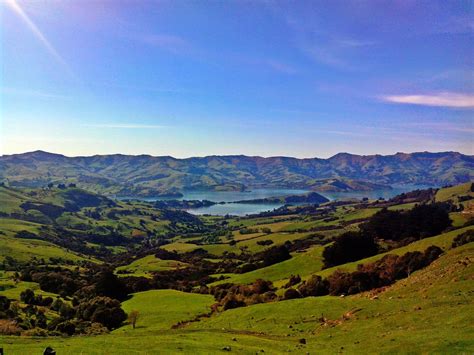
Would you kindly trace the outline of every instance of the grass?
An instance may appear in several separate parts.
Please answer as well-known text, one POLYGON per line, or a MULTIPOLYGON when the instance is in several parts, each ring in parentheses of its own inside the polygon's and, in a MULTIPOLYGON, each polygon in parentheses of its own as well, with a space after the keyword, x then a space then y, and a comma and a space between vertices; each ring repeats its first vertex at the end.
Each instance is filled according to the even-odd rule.
MULTIPOLYGON (((430 246, 435 245, 447 251, 451 246, 453 239, 457 236, 469 230, 473 230, 474 226, 470 226, 464 228, 458 229, 432 237, 423 239, 412 243, 406 246, 389 251, 389 252, 378 254, 374 256, 360 260, 342 265, 326 269, 316 273, 317 274, 326 277, 333 273, 337 269, 348 271, 355 271, 358 265, 373 262, 380 259, 387 254, 392 254, 401 255, 408 252, 419 251, 424 251, 430 246)), ((308 277, 311 275, 301 275, 303 279, 308 277)))
POLYGON ((174 242, 165 245, 160 248, 164 249, 168 251, 175 251, 179 253, 183 253, 194 250, 200 248, 200 246, 195 244, 190 243, 178 242, 174 242))
POLYGON ((247 218, 237 218, 233 220, 229 221, 229 226, 232 227, 238 226, 241 227, 257 227, 259 228, 264 226, 269 227, 268 224, 272 224, 282 222, 287 222, 286 220, 295 217, 293 216, 275 216, 273 217, 269 217, 247 218), (280 221, 283 219, 284 221, 280 221))
POLYGON ((415 202, 410 202, 412 203, 408 203, 391 206, 388 207, 388 210, 409 210, 415 207, 418 204, 415 202))
POLYGON ((9 299, 20 300, 20 294, 27 289, 31 289, 37 294, 44 296, 42 297, 50 296, 56 298, 56 294, 40 290, 38 283, 32 282, 20 281, 15 283, 12 277, 13 272, 0 271, 0 290, 3 289, 0 293, 1 297, 2 296, 8 297, 9 299))
MULTIPOLYGON (((131 299, 124 302, 122 306, 124 310, 128 313, 133 310, 138 310, 140 313, 140 317, 136 331, 143 332, 147 332, 168 329, 180 321, 190 320, 198 315, 210 312, 210 306, 214 303, 214 299, 211 295, 206 295, 186 293, 174 290, 152 290, 150 291, 140 292, 132 295, 131 299)), ((120 334, 133 332, 130 326, 126 326, 114 331, 114 334, 120 334)))
MULTIPOLYGON (((409 251, 424 250, 431 245, 438 245, 447 252, 426 269, 415 272, 408 278, 400 281, 379 294, 377 299, 370 299, 374 292, 341 298, 328 296, 260 304, 226 311, 176 329, 171 329, 172 325, 182 321, 188 321, 200 314, 207 313, 214 302, 213 296, 187 293, 171 290, 155 290, 137 293, 122 304, 125 311, 139 310, 140 314, 136 330, 127 324, 107 335, 83 337, 59 337, 41 338, 0 336, 0 345, 7 354, 41 353, 46 346, 51 346, 60 354, 139 354, 168 353, 213 354, 222 352, 223 347, 231 346, 233 353, 252 354, 262 351, 273 354, 287 353, 470 353, 474 352, 472 295, 474 291, 474 242, 451 250, 452 240, 459 234, 474 228, 470 226, 421 240, 389 252, 400 255, 409 251), (323 326, 319 320, 321 316, 337 321, 334 326, 323 326), (357 309, 342 321, 341 315, 357 309), (306 339, 306 344, 300 344, 300 338, 306 339)), ((376 209, 349 209, 340 208, 333 214, 338 220, 326 222, 320 220, 284 221, 278 218, 236 219, 231 222, 260 228, 269 227, 273 234, 240 241, 233 247, 228 244, 198 245, 177 240, 163 248, 180 252, 203 248, 216 255, 220 255, 225 251, 240 252, 240 247, 245 246, 253 253, 267 248, 256 244, 258 240, 272 239, 275 245, 305 237, 307 233, 285 233, 284 230, 306 229, 312 226, 336 225, 351 222, 345 229, 357 227, 356 220, 370 216, 376 209)), ((294 253, 292 259, 268 267, 243 274, 232 274, 230 279, 222 282, 249 283, 258 278, 272 280, 279 288, 291 274, 300 274, 304 279, 315 273, 326 277, 337 269, 352 271, 361 263, 367 263, 382 258, 384 254, 321 271, 323 246, 314 246, 303 253, 294 253)), ((27 250, 23 250, 15 243, 24 242, 12 236, 19 230, 37 231, 39 224, 0 218, 0 231, 4 231, 0 256, 10 254, 28 256, 27 250)), ((120 268, 130 270, 136 275, 147 275, 151 271, 182 266, 154 258, 151 254, 120 268)), ((15 285, 7 273, 0 273, 0 284, 8 287, 0 293, 16 299, 23 289, 32 288, 38 293, 38 284, 21 282, 15 285)), ((29 252, 54 253, 41 245, 33 246, 36 240, 24 240, 30 247, 29 252)), ((451 216, 455 226, 462 226, 467 215, 454 212, 451 216)), ((129 230, 139 226, 140 218, 133 216, 126 220, 129 230)), ((444 192, 436 198, 447 199, 467 191, 458 189, 454 192, 444 192)), ((321 232, 326 235, 341 234, 341 229, 321 232)), ((147 219, 144 224, 149 230, 155 225, 147 219)), ((55 252, 66 252, 54 245, 55 252)), ((409 208, 408 204, 393 207, 409 208)))
POLYGON ((348 353, 387 353, 391 352, 404 353, 457 353, 462 352, 471 353, 474 349, 474 340, 471 326, 474 320, 472 304, 470 296, 474 290, 474 243, 450 251, 426 269, 414 273, 410 278, 400 281, 379 296, 379 300, 370 300, 370 293, 343 298, 327 296, 256 305, 227 311, 208 320, 190 325, 191 329, 219 329, 223 327, 236 331, 242 329, 269 334, 274 334, 291 339, 306 338, 308 342, 303 351, 323 353, 337 353, 343 350, 348 353), (353 317, 334 327, 322 327, 317 319, 322 315, 330 319, 340 319, 341 315, 353 309, 360 309, 353 317), (460 264, 458 260, 471 260, 467 266, 460 264))
POLYGON ((474 192, 471 192, 470 190, 472 183, 470 182, 471 183, 467 183, 450 187, 448 188, 443 188, 439 190, 436 194, 435 199, 438 202, 444 202, 450 200, 454 201, 452 202, 457 202, 459 196, 466 196, 464 195, 474 196, 474 192))
POLYGON ((292 221, 281 221, 275 220, 274 222, 263 224, 256 225, 251 228, 256 228, 261 230, 263 228, 268 228, 270 229, 272 233, 284 231, 283 230, 296 222, 292 221))
POLYGON ((247 247, 249 251, 253 253, 262 251, 268 248, 268 246, 263 246, 256 244, 260 241, 268 240, 272 240, 273 242, 272 246, 284 244, 287 241, 293 241, 298 239, 302 239, 308 236, 310 233, 274 233, 272 234, 264 235, 250 240, 246 240, 241 242, 237 244, 237 247, 247 247))
POLYGON ((462 226, 471 219, 473 218, 473 215, 460 212, 454 212, 449 214, 450 219, 453 221, 452 223, 454 227, 460 227, 462 226))
POLYGON ((148 255, 148 256, 138 259, 127 265, 123 266, 117 268, 116 271, 129 271, 125 274, 119 274, 125 276, 140 276, 151 277, 150 272, 157 271, 172 270, 189 266, 188 264, 181 262, 173 260, 162 260, 157 258, 153 255, 148 255))
POLYGON ((348 222, 350 221, 368 218, 370 217, 380 210, 380 208, 366 208, 362 209, 356 209, 355 211, 347 213, 340 210, 337 211, 339 211, 340 221, 348 222))
POLYGON ((209 252, 210 254, 219 256, 226 252, 230 252, 241 253, 241 248, 244 248, 252 253, 256 253, 266 249, 270 246, 259 245, 258 242, 265 240, 272 240, 274 243, 269 247, 284 244, 287 241, 293 241, 298 239, 302 239, 308 236, 311 233, 294 233, 282 232, 280 233, 276 233, 259 235, 257 234, 250 239, 241 240, 235 245, 231 245, 227 243, 217 244, 207 244, 199 245, 191 243, 185 243, 183 239, 167 244, 161 247, 162 248, 169 251, 175 251, 179 253, 183 253, 201 248, 209 252))
POLYGON ((141 315, 134 331, 129 324, 107 335, 65 338, 61 337, 43 338, 0 336, 0 343, 6 354, 41 353, 46 346, 52 346, 59 354, 149 354, 158 353, 213 354, 222 352, 222 347, 229 346, 235 354, 254 354, 262 350, 266 353, 277 354, 289 352, 334 354, 341 353, 387 354, 392 353, 474 353, 472 298, 474 291, 474 242, 461 247, 450 250, 427 268, 413 273, 409 278, 399 281, 385 291, 378 294, 378 299, 372 299, 372 292, 342 298, 329 296, 308 298, 262 304, 229 310, 178 329, 169 329, 175 322, 188 320, 200 313, 207 312, 213 301, 211 296, 184 293, 170 290, 148 291, 136 294, 122 305, 126 311, 139 310, 141 315), (327 319, 338 321, 332 326, 324 326, 319 320, 322 314, 327 319), (306 344, 298 343, 304 337, 306 344), (347 314, 346 319, 342 319, 342 314, 347 314))
POLYGON ((242 234, 238 231, 235 231, 231 234, 233 234, 233 239, 238 242, 243 240, 252 239, 266 234, 262 233, 258 232, 259 233, 242 234))
POLYGON ((37 232, 40 225, 35 223, 11 219, 0 218, 0 232, 5 233, 0 235, 0 260, 3 260, 7 255, 21 261, 25 261, 30 260, 33 256, 39 259, 43 258, 47 260, 52 257, 57 258, 61 258, 72 261, 91 260, 77 253, 74 253, 51 243, 45 241, 32 239, 22 239, 14 237, 15 233, 24 230, 34 233, 37 232))
POLYGON ((263 279, 273 281, 283 280, 288 278, 292 275, 307 275, 321 270, 322 266, 322 252, 324 248, 323 246, 315 246, 302 253, 293 253, 291 259, 263 268, 242 274, 226 274, 226 276, 230 276, 230 278, 210 284, 210 286, 229 282, 239 284, 246 284, 251 283, 258 279, 263 279))
POLYGON ((325 246, 314 246, 305 253, 294 253, 292 259, 264 268, 241 274, 223 274, 230 278, 215 282, 209 285, 215 285, 228 282, 239 284, 246 284, 251 283, 259 278, 273 281, 278 288, 286 283, 291 274, 299 274, 304 279, 308 279, 312 274, 316 274, 326 277, 338 269, 349 271, 354 271, 358 265, 372 262, 377 260, 388 254, 394 254, 401 255, 410 251, 423 251, 431 245, 435 245, 445 250, 450 248, 453 240, 456 236, 468 230, 474 229, 474 227, 470 226, 418 241, 403 247, 392 250, 386 253, 379 254, 368 258, 338 266, 322 270, 322 252, 325 246))
POLYGON ((6 213, 21 212, 23 211, 20 207, 21 204, 32 199, 22 193, 16 190, 0 186, 0 211, 6 213))

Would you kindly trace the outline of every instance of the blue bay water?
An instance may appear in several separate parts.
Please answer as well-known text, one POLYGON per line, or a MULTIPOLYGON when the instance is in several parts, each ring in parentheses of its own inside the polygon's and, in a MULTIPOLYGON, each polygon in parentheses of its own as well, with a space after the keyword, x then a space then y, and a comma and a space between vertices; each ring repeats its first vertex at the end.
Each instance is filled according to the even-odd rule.
MULTIPOLYGON (((281 207, 283 204, 239 204, 229 203, 235 201, 244 200, 261 199, 263 198, 302 194, 309 192, 309 190, 295 189, 282 189, 270 188, 268 189, 256 189, 249 191, 242 192, 238 191, 185 191, 179 200, 209 200, 217 203, 222 202, 227 202, 224 204, 218 204, 211 206, 188 210, 191 214, 201 215, 205 214, 214 215, 228 215, 243 216, 272 210, 281 207)), ((359 199, 366 197, 370 199, 384 198, 388 199, 402 193, 418 189, 428 188, 430 186, 410 185, 405 185, 401 186, 395 186, 391 189, 376 190, 370 191, 336 192, 318 192, 330 200, 354 198, 359 199)), ((166 200, 170 198, 141 198, 147 201, 166 200)))

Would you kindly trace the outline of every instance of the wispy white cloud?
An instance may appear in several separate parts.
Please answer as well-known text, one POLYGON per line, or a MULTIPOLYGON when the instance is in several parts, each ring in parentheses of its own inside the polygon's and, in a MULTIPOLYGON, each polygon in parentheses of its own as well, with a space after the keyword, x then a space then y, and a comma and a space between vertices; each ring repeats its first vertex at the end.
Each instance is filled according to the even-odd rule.
POLYGON ((459 108, 474 108, 474 95, 470 94, 465 94, 446 92, 424 95, 423 94, 407 95, 384 95, 379 97, 380 100, 393 103, 417 105, 442 107, 459 108))
POLYGON ((284 62, 270 58, 265 58, 246 56, 239 54, 230 54, 221 57, 228 61, 233 61, 247 66, 256 67, 280 73, 287 74, 295 74, 299 72, 299 70, 293 66, 284 62))
POLYGON ((311 58, 315 61, 327 66, 345 70, 352 71, 364 69, 360 64, 355 65, 354 60, 360 53, 368 47, 376 45, 378 42, 370 40, 335 36, 331 34, 323 32, 301 32, 295 31, 295 46, 302 52, 311 58))
POLYGON ((40 98, 55 99, 68 99, 71 97, 70 96, 40 91, 10 88, 5 87, 0 89, 1 94, 20 96, 24 96, 40 98))
POLYGON ((235 61, 240 62, 246 65, 263 67, 279 73, 288 74, 295 74, 300 71, 293 66, 280 60, 272 58, 258 57, 249 57, 241 54, 231 53, 220 51, 216 52, 199 46, 187 39, 177 35, 171 34, 149 34, 145 35, 135 35, 134 39, 142 43, 162 49, 173 54, 193 56, 193 57, 209 61, 221 61, 230 62, 235 61))
POLYGON ((314 132, 318 133, 334 135, 346 136, 355 137, 369 137, 374 135, 372 133, 364 132, 348 131, 338 130, 314 130, 314 132))
POLYGON ((336 41, 337 44, 343 47, 353 48, 360 47, 366 47, 375 45, 378 43, 375 41, 362 40, 352 39, 340 39, 336 41))
POLYGON ((292 66, 282 62, 274 60, 268 59, 270 60, 265 60, 264 63, 265 64, 272 69, 278 72, 280 72, 286 74, 294 74, 298 73, 298 70, 292 66))
POLYGON ((425 31, 429 34, 431 33, 436 34, 472 34, 474 27, 474 22, 471 15, 472 15, 468 10, 465 15, 458 15, 440 19, 439 21, 433 21, 425 31))
POLYGON ((164 94, 198 94, 202 92, 181 87, 171 87, 167 88, 163 87, 157 87, 142 85, 135 85, 123 84, 108 82, 97 82, 91 84, 99 87, 103 87, 124 89, 134 91, 139 91, 152 92, 164 94))
POLYGON ((161 125, 139 124, 130 123, 130 124, 124 123, 126 124, 120 123, 106 123, 104 124, 85 124, 82 126, 88 127, 99 128, 103 128, 124 129, 160 129, 169 127, 170 126, 161 125))
POLYGON ((352 69, 352 65, 342 58, 340 54, 337 54, 335 50, 330 46, 326 46, 319 44, 312 45, 310 44, 303 44, 299 46, 301 50, 314 60, 322 64, 341 69, 352 69))
POLYGON ((350 71, 358 70, 362 68, 353 64, 353 57, 360 49, 377 44, 377 42, 369 38, 353 38, 341 33, 336 33, 330 30, 324 25, 319 16, 314 13, 308 14, 300 13, 299 16, 295 16, 293 11, 289 11, 283 6, 271 4, 269 9, 279 16, 287 25, 294 45, 298 50, 316 62, 333 68, 350 71))
POLYGON ((429 129, 432 132, 440 132, 444 133, 448 131, 453 132, 470 134, 474 134, 474 127, 473 123, 468 124, 464 123, 442 122, 414 122, 412 123, 405 123, 404 126, 413 128, 413 127, 425 129, 429 129))
POLYGON ((180 36, 164 34, 153 34, 139 37, 140 41, 149 45, 155 46, 170 52, 174 54, 179 54, 192 51, 193 47, 190 42, 180 36))

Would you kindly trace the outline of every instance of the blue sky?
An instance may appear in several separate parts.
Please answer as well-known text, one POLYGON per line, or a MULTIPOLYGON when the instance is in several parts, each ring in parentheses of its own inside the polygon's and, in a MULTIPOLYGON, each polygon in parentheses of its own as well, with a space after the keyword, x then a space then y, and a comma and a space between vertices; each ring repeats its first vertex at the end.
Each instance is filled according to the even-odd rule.
POLYGON ((362 154, 452 150, 473 154, 474 79, 473 74, 473 14, 471 1, 122 1, 41 1, 6 0, 0 2, 1 20, 0 86, 1 102, 0 154, 11 154, 40 149, 70 155, 87 155, 113 153, 165 155, 184 157, 216 154, 279 155, 302 157, 328 157, 339 152, 362 154))

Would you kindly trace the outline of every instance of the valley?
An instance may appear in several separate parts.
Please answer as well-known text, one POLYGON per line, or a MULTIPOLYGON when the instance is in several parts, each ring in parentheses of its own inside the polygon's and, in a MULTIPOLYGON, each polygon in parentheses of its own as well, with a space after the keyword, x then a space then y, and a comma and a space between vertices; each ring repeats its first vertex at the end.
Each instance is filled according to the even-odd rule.
POLYGON ((115 200, 69 185, 34 188, 0 187, 0 263, 0 300, 9 300, 9 307, 0 323, 0 344, 8 354, 37 353, 49 345, 59 353, 76 353, 88 348, 88 353, 149 353, 158 348, 165 352, 202 353, 236 352, 241 353, 325 352, 329 353, 426 351, 433 352, 468 352, 474 349, 469 327, 472 322, 472 295, 474 291, 473 206, 474 193, 471 182, 451 187, 406 192, 388 199, 354 199, 288 204, 275 210, 249 216, 192 215, 183 210, 153 201, 115 200), (121 301, 115 307, 119 321, 109 324, 106 316, 98 316, 92 321, 79 310, 107 297, 121 301), (373 234, 375 250, 352 256, 354 245, 339 256, 328 252, 333 244, 345 249, 344 243, 355 243, 373 234), (376 277, 369 284, 363 275, 379 268, 392 268, 390 259, 409 271, 387 280, 376 277), (408 219, 417 215, 417 221, 391 229, 387 222, 408 219), (138 314, 135 327, 120 314, 138 314), (14 313, 17 320, 16 327, 8 320, 14 313), (55 306, 58 302, 69 305, 63 310, 55 306), (30 289, 36 298, 25 298, 30 289))
MULTIPOLYGON (((393 187, 402 186, 439 186, 468 182, 473 179, 474 157, 454 152, 431 153, 425 152, 407 154, 399 153, 392 155, 369 155, 365 156, 341 153, 327 159, 312 158, 302 159, 287 157, 264 157, 238 155, 197 157, 182 159, 177 159, 169 156, 157 157, 146 155, 98 155, 86 157, 72 157, 40 151, 0 156, 0 182, 4 182, 13 187, 26 187, 35 188, 42 187, 50 183, 72 183, 87 190, 105 195, 119 197, 168 198, 205 199, 194 193, 198 191, 233 192, 279 189, 305 190, 330 193, 389 190, 393 187)), ((269 195, 261 197, 274 197, 269 195)))
POLYGON ((299 354, 303 355, 328 354, 474 354, 474 82, 473 1, 243 0, 0 0, 0 355, 299 354))

